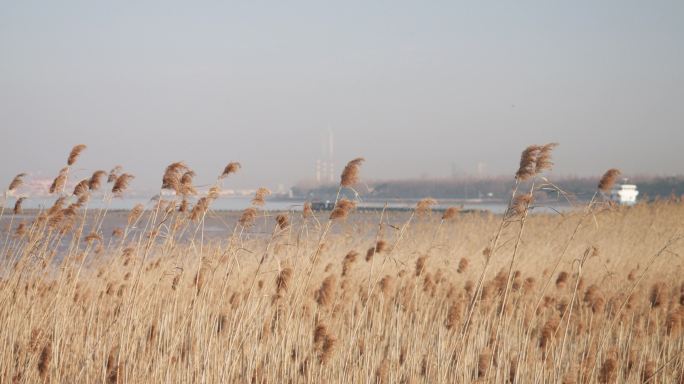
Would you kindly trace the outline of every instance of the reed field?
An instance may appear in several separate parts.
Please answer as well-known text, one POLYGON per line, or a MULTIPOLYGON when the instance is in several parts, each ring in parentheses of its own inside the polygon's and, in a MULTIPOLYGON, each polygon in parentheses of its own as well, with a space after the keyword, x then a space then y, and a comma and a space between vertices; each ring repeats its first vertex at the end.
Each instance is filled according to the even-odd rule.
POLYGON ((216 214, 210 206, 233 173, 243 172, 239 163, 229 163, 211 187, 199 188, 193 185, 194 174, 185 163, 173 163, 160 172, 160 188, 174 192, 148 207, 137 206, 114 231, 102 231, 111 215, 106 208, 88 209, 93 198, 108 201, 125 195, 134 177, 120 168, 97 172, 82 181, 73 180, 74 166, 86 146, 76 146, 50 188, 55 197, 54 206, 35 212, 29 220, 21 217, 23 173, 11 181, 4 198, 1 220, 0 329, 0 383, 621 383, 684 383, 684 307, 683 240, 684 206, 675 198, 625 207, 613 206, 605 196, 620 174, 616 169, 605 172, 593 199, 561 213, 534 213, 545 195, 573 201, 571 195, 546 178, 555 144, 528 147, 511 166, 511 199, 506 214, 433 210, 435 201, 426 197, 410 212, 355 210, 354 187, 359 181, 363 158, 349 161, 340 178, 340 193, 333 211, 315 213, 308 204, 298 212, 270 212, 262 209, 270 191, 259 188, 249 208, 232 215, 231 224, 222 236, 205 237, 204 222, 216 214))

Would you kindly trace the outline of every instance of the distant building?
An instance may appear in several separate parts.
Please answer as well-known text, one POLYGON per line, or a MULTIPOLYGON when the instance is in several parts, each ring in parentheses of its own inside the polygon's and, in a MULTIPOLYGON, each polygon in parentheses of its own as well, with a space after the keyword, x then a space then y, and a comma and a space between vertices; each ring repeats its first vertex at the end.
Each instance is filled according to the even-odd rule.
POLYGON ((622 205, 632 205, 636 203, 637 197, 639 193, 635 184, 618 184, 613 189, 610 196, 611 200, 616 202, 622 205))
POLYGON ((331 183, 335 181, 335 170, 333 158, 334 144, 334 140, 332 130, 329 129, 326 137, 322 142, 322 154, 325 159, 316 159, 316 167, 315 178, 317 183, 326 182, 331 183))

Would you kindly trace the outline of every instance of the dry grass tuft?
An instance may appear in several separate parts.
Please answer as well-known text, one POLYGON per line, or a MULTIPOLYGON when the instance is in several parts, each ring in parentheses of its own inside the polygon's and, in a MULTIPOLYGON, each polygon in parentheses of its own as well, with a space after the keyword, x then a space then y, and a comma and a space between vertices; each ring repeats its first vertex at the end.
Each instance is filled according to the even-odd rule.
POLYGON ((16 216, 17 215, 22 213, 22 205, 26 198, 24 197, 19 197, 15 202, 14 209, 13 207, 13 212, 16 216))
POLYGON ((265 198, 271 194, 270 190, 266 188, 262 187, 258 188, 253 199, 252 199, 251 203, 256 206, 264 206, 265 204, 265 198))
MULTIPOLYGON (((684 272, 682 228, 684 205, 672 199, 611 210, 596 209, 590 204, 556 215, 530 212, 533 195, 541 198, 540 185, 550 186, 539 174, 551 168, 554 143, 526 149, 512 186, 516 196, 507 215, 470 213, 459 215, 456 208, 430 216, 434 204, 428 198, 412 212, 354 212, 355 202, 341 197, 331 212, 313 212, 310 204, 304 205, 301 219, 285 212, 261 213, 265 192, 241 213, 211 212, 211 204, 219 196, 221 179, 239 170, 239 165, 228 166, 204 196, 194 198, 193 172, 180 162, 168 166, 162 182, 177 194, 155 201, 157 207, 138 205, 128 212, 86 207, 92 192, 100 188, 106 174, 99 170, 83 181, 67 179, 76 168, 65 167, 51 187, 56 201, 43 210, 21 212, 23 197, 5 196, 15 204, 14 215, 0 215, 0 326, 0 383, 234 382, 339 383, 545 382, 552 383, 677 383, 682 381, 681 349, 684 332, 684 272), (73 197, 64 191, 67 182, 76 184, 73 197), (371 263, 360 263, 362 249, 371 263)), ((132 178, 118 167, 111 171, 112 194, 122 196, 132 178)), ((358 181, 360 158, 344 170, 340 187, 351 187, 358 181)), ((615 174, 600 185, 607 192, 615 174)), ((103 204, 109 204, 109 193, 103 193, 103 204)))
POLYGON ((338 200, 335 206, 330 215, 331 220, 343 219, 347 217, 351 211, 355 208, 356 204, 352 201, 345 198, 341 198, 343 199, 338 200))
POLYGON ((442 220, 451 220, 458 216, 458 212, 459 214, 460 209, 456 207, 448 207, 444 212, 442 216, 442 220))
POLYGON ((252 225, 257 217, 258 211, 256 208, 252 207, 248 207, 243 211, 241 216, 238 221, 242 227, 248 227, 252 225))
POLYGON ((37 365, 37 369, 41 380, 45 381, 49 373, 50 366, 52 358, 52 345, 51 341, 47 341, 41 350, 37 365))
POLYGON ((107 179, 107 183, 111 183, 115 182, 118 177, 123 169, 122 166, 118 165, 113 168, 110 171, 107 179))
POLYGON ((86 149, 86 145, 82 144, 81 144, 74 146, 70 152, 70 153, 67 160, 67 164, 68 166, 72 166, 77 160, 81 153, 86 149))
POLYGON ((469 265, 469 261, 467 258, 463 257, 459 260, 457 271, 459 273, 463 273, 467 270, 469 265))
POLYGON ((102 180, 107 174, 107 172, 103 170, 98 170, 93 173, 88 181, 88 189, 94 191, 99 190, 102 184, 102 180))
POLYGON ((68 167, 66 167, 61 169, 58 175, 53 181, 49 189, 49 193, 53 194, 61 192, 63 190, 66 183, 68 171, 68 167))
POLYGON ((437 200, 430 198, 424 198, 417 202, 415 209, 415 212, 417 216, 425 216, 430 214, 431 212, 432 206, 437 204, 437 200))
POLYGON ((112 193, 114 196, 121 197, 125 191, 128 187, 130 182, 134 177, 133 175, 126 173, 119 175, 116 179, 112 188, 112 193))
POLYGON ((531 145, 524 150, 521 155, 520 163, 519 168, 515 176, 519 181, 524 181, 531 178, 535 176, 537 167, 536 163, 541 147, 537 145, 531 145))
POLYGON ((242 165, 238 162, 230 162, 225 166, 223 171, 219 178, 223 179, 231 174, 237 173, 240 169, 242 165))
POLYGON ((359 177, 359 173, 360 167, 365 160, 364 158, 357 158, 347 163, 341 175, 340 186, 345 187, 349 187, 353 186, 358 183, 359 177))
POLYGON ((598 188, 601 192, 605 193, 609 193, 617 180, 621 173, 618 169, 613 168, 606 171, 599 181, 598 188))
POLYGON ((25 173, 20 173, 15 176, 10 183, 7 189, 8 193, 14 191, 19 188, 24 184, 23 178, 28 174, 25 173))

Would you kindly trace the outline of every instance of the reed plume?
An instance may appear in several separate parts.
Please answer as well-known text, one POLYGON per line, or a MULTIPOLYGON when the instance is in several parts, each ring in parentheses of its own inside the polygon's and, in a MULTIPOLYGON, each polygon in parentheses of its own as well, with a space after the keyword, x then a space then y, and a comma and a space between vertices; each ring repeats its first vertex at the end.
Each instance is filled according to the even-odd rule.
POLYGON ((162 189, 167 189, 175 191, 178 195, 182 194, 182 188, 181 181, 182 175, 190 169, 182 162, 174 162, 167 166, 163 175, 162 180, 162 189))
POLYGON ((525 193, 527 194, 522 194, 516 195, 509 209, 508 215, 509 217, 522 216, 528 209, 534 200, 534 195, 530 193, 525 193))
POLYGON ((313 217, 313 211, 311 202, 306 201, 303 205, 302 213, 302 217, 305 219, 312 217, 313 217))
POLYGON ((256 208, 252 207, 247 207, 242 213, 238 221, 242 227, 247 227, 251 226, 254 222, 257 216, 258 211, 256 208))
POLYGON ((418 257, 416 261, 415 268, 415 276, 420 276, 425 269, 425 266, 427 258, 425 255, 421 255, 423 256, 418 257))
POLYGON ((277 224, 280 229, 283 230, 288 228, 290 224, 288 216, 284 214, 277 214, 275 218, 277 224))
POLYGON ((445 322, 445 327, 449 330, 454 329, 458 326, 463 308, 461 300, 453 303, 449 308, 447 316, 445 322))
POLYGON ((390 372, 389 360, 386 358, 384 358, 379 365, 376 370, 374 384, 385 384, 389 382, 389 370, 390 372))
POLYGON ((120 367, 118 362, 119 350, 118 345, 111 348, 107 358, 106 367, 107 376, 106 379, 108 384, 117 384, 119 381, 119 375, 120 367))
POLYGON ((321 349, 319 356, 319 361, 321 365, 325 365, 332 357, 333 351, 337 341, 335 337, 331 335, 327 335, 324 340, 321 349))
POLYGON ((367 262, 371 260, 373 256, 377 253, 381 253, 387 249, 387 245, 386 241, 382 240, 378 240, 375 246, 368 249, 365 260, 367 261, 367 262))
POLYGON ((609 193, 621 173, 618 169, 613 168, 606 171, 599 181, 598 187, 599 191, 605 193, 609 193))
POLYGON ((415 209, 415 212, 417 216, 423 216, 427 215, 431 213, 431 208, 432 206, 437 204, 437 200, 430 198, 424 198, 417 202, 415 209))
POLYGON ((178 207, 178 212, 180 213, 184 213, 188 212, 190 208, 188 200, 184 197, 181 201, 178 207))
POLYGON ((201 197, 197 202, 191 210, 190 217, 192 221, 196 221, 202 218, 206 213, 208 211, 211 200, 207 197, 201 197))
POLYGON ((558 143, 549 143, 540 147, 535 163, 535 173, 538 174, 544 171, 552 169, 553 165, 554 165, 551 159, 551 153, 558 145, 558 143))
POLYGON ((666 303, 667 299, 667 286, 662 282, 657 282, 652 286, 649 299, 650 299, 651 307, 657 308, 666 303))
POLYGON ((489 368, 491 359, 491 350, 487 348, 480 353, 478 357, 477 372, 477 377, 481 378, 485 377, 489 368))
POLYGON ((23 203, 26 199, 26 197, 21 197, 17 199, 14 206, 13 212, 15 215, 23 213, 22 212, 22 205, 23 203))
POLYGON ((380 280, 379 284, 380 291, 383 295, 385 297, 390 297, 393 291, 394 280, 392 276, 386 275, 380 280))
POLYGON ((345 255, 342 266, 342 274, 341 272, 342 277, 346 276, 348 273, 350 269, 352 264, 356 261, 359 254, 355 251, 350 251, 345 255))
POLYGON ((20 173, 15 176, 10 183, 8 187, 8 192, 13 192, 24 184, 24 180, 22 179, 28 174, 24 173, 20 173))
POLYGON ((289 289, 291 279, 293 275, 293 271, 291 267, 286 267, 281 270, 276 279, 276 293, 281 294, 285 292, 289 289))
POLYGON ((101 186, 102 182, 102 180, 107 174, 107 172, 103 170, 98 170, 93 173, 88 181, 88 188, 93 191, 94 191, 98 190, 101 186))
POLYGON ((338 200, 335 206, 330 215, 330 220, 342 219, 346 218, 352 209, 353 210, 356 205, 353 201, 343 198, 338 200))
POLYGON ((568 272, 564 271, 561 271, 557 277, 555 284, 558 289, 564 289, 567 284, 567 283, 569 276, 568 272))
POLYGON ((456 217, 459 213, 460 209, 456 207, 448 207, 443 213, 441 220, 450 220, 456 217))
POLYGON ((360 167, 365 160, 364 158, 357 158, 347 163, 341 175, 340 186, 343 187, 350 187, 358 183, 359 177, 359 171, 360 167))
POLYGON ((537 165, 537 159, 542 148, 538 145, 530 145, 522 152, 518 171, 516 173, 515 178, 519 181, 524 181, 533 177, 536 175, 537 165))
POLYGON ((90 193, 87 191, 78 196, 78 197, 77 201, 74 203, 72 205, 78 208, 80 208, 82 207, 89 201, 90 197, 90 193))
POLYGON ((466 258, 464 257, 460 259, 457 270, 457 273, 462 273, 466 271, 469 265, 469 260, 466 258))
POLYGON ((69 155, 67 160, 67 164, 68 166, 72 166, 77 160, 81 153, 86 149, 86 145, 82 144, 80 144, 73 147, 69 155))
POLYGON ((225 167, 222 173, 219 178, 222 179, 226 177, 231 174, 236 173, 240 170, 241 166, 242 165, 238 162, 229 162, 225 167))
POLYGON ((330 275, 324 279, 317 293, 316 298, 317 303, 322 307, 326 307, 330 305, 333 301, 335 295, 336 279, 334 275, 330 275))
POLYGON ((40 354, 37 366, 37 369, 42 380, 45 381, 49 372, 49 369, 52 358, 52 343, 48 340, 46 344, 43 347, 40 354))
POLYGON ((110 170, 107 180, 107 183, 112 183, 116 181, 122 170, 122 166, 118 165, 115 166, 115 167, 110 170))
POLYGON ((373 247, 371 247, 367 250, 365 259, 367 263, 368 262, 371 261, 373 256, 374 256, 375 250, 375 248, 373 247))
POLYGON ((673 335, 678 334, 684 324, 684 307, 680 305, 675 309, 670 311, 667 316, 665 324, 666 326, 666 333, 669 335, 673 335))
POLYGON ((138 203, 133 207, 129 213, 127 220, 128 221, 128 225, 130 226, 137 222, 138 220, 141 216, 144 210, 144 206, 142 204, 138 203))
POLYGON ((641 382, 644 383, 650 382, 653 377, 654 375, 655 377, 656 367, 656 363, 650 360, 646 361, 643 367, 641 374, 641 382))
POLYGON ((556 333, 556 331, 560 325, 560 319, 556 313, 554 316, 550 317, 546 322, 543 327, 541 332, 541 336, 539 344, 540 348, 544 349, 548 347, 552 340, 552 339, 556 333))
POLYGON ((325 340, 328 336, 328 332, 327 327, 324 323, 318 323, 314 330, 314 336, 313 341, 315 349, 316 348, 320 348, 325 340))
POLYGON ((187 170, 189 171, 184 172, 180 180, 180 194, 184 196, 193 195, 197 194, 196 188, 192 185, 194 175, 195 177, 195 172, 191 170, 187 170))
POLYGON ((26 232, 26 223, 22 222, 18 224, 15 230, 15 234, 18 238, 19 237, 23 236, 26 232))
POLYGON ((112 192, 114 196, 121 197, 125 191, 128 187, 130 182, 134 177, 132 174, 124 173, 117 177, 112 188, 112 192))
POLYGON ((378 240, 376 243, 375 249, 376 253, 381 253, 387 250, 388 246, 386 241, 382 240, 378 240))
POLYGON ((259 187, 261 188, 258 188, 253 199, 252 199, 251 203, 256 206, 264 206, 265 204, 265 198, 271 194, 271 191, 268 189, 263 187, 259 187))
POLYGON ((66 201, 66 197, 62 196, 61 196, 54 201, 52 206, 48 209, 47 214, 49 216, 53 215, 61 211, 63 208, 66 201))
POLYGON ((89 191, 89 179, 83 179, 75 186, 73 191, 73 195, 79 197, 85 194, 89 191))
POLYGON ((614 357, 609 357, 604 360, 599 373, 599 383, 612 383, 616 381, 617 362, 614 357))
POLYGON ((95 232, 91 232, 84 238, 85 242, 89 243, 98 242, 102 242, 102 236, 95 232))
POLYGON ((58 175, 53 181, 49 189, 49 193, 53 194, 56 193, 61 192, 65 185, 69 168, 67 167, 61 169, 58 175))

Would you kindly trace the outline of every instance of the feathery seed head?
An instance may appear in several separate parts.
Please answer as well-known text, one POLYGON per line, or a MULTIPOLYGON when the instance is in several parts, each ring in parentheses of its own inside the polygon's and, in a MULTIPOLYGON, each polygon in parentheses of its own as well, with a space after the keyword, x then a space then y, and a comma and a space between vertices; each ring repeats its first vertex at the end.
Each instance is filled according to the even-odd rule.
POLYGON ((25 173, 21 173, 16 175, 10 183, 8 188, 8 192, 12 192, 19 188, 19 187, 23 185, 24 182, 23 179, 27 174, 25 173))
POLYGON ((364 158, 357 158, 347 163, 341 175, 341 179, 340 184, 341 187, 350 187, 354 185, 358 182, 359 178, 359 171, 360 167, 365 160, 364 158))
POLYGON ((609 193, 613 186, 617 180, 621 173, 618 169, 613 168, 606 171, 599 181, 598 187, 599 191, 605 193, 609 193))
POLYGON ((125 173, 118 176, 112 188, 112 193, 117 197, 121 197, 125 191, 128 187, 130 182, 134 177, 132 174, 125 173))
POLYGON ((107 175, 107 172, 103 170, 96 170, 92 175, 88 181, 88 186, 90 190, 94 191, 99 189, 102 183, 102 181, 103 177, 107 175))
POLYGON ((541 148, 538 144, 529 146, 522 152, 520 162, 519 168, 515 176, 518 181, 524 181, 536 175, 537 165, 537 159, 539 155, 541 148))
POLYGON ((68 157, 67 161, 67 165, 70 166, 74 164, 75 163, 82 152, 82 151, 86 149, 86 145, 82 144, 80 144, 73 147, 68 157))
POLYGON ((225 167, 221 175, 220 174, 220 179, 222 179, 226 177, 231 174, 235 173, 239 171, 242 165, 238 162, 229 162, 225 167))
POLYGON ((342 219, 346 218, 351 210, 355 209, 355 202, 344 198, 338 200, 335 206, 330 215, 330 220, 342 219))

